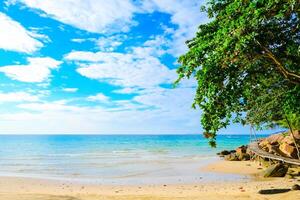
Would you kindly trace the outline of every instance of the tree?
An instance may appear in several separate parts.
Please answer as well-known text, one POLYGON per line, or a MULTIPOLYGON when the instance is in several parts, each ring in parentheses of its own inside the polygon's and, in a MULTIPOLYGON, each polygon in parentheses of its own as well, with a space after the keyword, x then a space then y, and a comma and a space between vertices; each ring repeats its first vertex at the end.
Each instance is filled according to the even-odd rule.
POLYGON ((279 125, 288 117, 293 118, 293 123, 299 125, 300 121, 300 23, 300 5, 299 0, 209 0, 207 6, 201 10, 206 12, 211 19, 209 23, 200 25, 194 38, 185 42, 190 50, 179 58, 180 67, 176 70, 179 76, 177 83, 182 79, 192 77, 196 78, 198 84, 193 106, 195 108, 199 106, 202 110, 201 123, 205 131, 204 135, 210 139, 210 145, 215 146, 217 132, 231 123, 239 123, 252 125, 259 129, 279 125))

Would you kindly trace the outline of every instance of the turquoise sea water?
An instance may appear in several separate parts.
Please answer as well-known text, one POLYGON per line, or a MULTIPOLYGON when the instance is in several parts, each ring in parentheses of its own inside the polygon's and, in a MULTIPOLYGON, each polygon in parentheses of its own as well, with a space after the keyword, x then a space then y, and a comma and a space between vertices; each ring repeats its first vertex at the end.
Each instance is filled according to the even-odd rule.
MULTIPOLYGON (((201 172, 200 167, 217 159, 216 152, 225 149, 233 149, 243 144, 249 143, 249 135, 225 135, 219 136, 217 142, 218 146, 215 150, 209 147, 206 140, 200 135, 0 135, 0 176, 14 176, 43 178, 60 179, 76 181, 86 181, 107 184, 174 183, 181 182, 196 182, 204 180, 220 180, 220 175, 201 172)), ((229 180, 239 177, 222 175, 223 180, 229 180)))

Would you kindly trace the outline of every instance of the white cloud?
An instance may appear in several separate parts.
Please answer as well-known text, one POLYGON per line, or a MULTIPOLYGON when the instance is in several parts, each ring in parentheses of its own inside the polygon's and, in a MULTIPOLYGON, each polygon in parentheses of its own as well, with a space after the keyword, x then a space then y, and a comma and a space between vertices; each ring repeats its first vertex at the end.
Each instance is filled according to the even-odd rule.
POLYGON ((92 42, 96 45, 96 49, 98 49, 102 51, 106 51, 110 52, 115 50, 117 47, 121 45, 123 41, 127 38, 127 36, 123 34, 116 34, 118 35, 106 36, 102 36, 99 38, 75 38, 71 39, 71 41, 77 43, 92 42))
POLYGON ((25 103, 17 105, 18 108, 21 108, 27 110, 43 112, 47 111, 56 112, 60 111, 69 112, 79 112, 85 109, 76 106, 66 105, 68 101, 62 100, 60 101, 49 102, 35 103, 25 103))
POLYGON ((102 93, 98 93, 98 94, 91 96, 87 97, 87 100, 90 101, 96 101, 103 102, 107 102, 111 99, 110 98, 102 93))
POLYGON ((30 36, 31 36, 44 42, 44 43, 48 43, 52 41, 51 40, 48 35, 42 33, 43 30, 47 28, 30 27, 29 26, 30 34, 29 32, 30 36))
POLYGON ((76 71, 81 74, 81 75, 92 79, 96 79, 100 81, 105 81, 110 83, 116 85, 124 87, 136 87, 145 88, 150 87, 157 86, 164 83, 171 83, 175 80, 177 76, 175 70, 171 70, 167 67, 161 63, 159 59, 155 57, 150 55, 146 51, 126 53, 104 52, 99 52, 95 53, 91 52, 78 51, 76 52, 72 52, 65 56, 67 60, 91 62, 87 64, 83 63, 79 63, 79 67, 76 71))
MULTIPOLYGON (((19 2, 27 6, 27 7, 41 11, 41 15, 51 17, 65 23, 90 32, 103 33, 107 33, 129 31, 130 26, 136 25, 136 22, 132 20, 135 14, 146 14, 156 11, 171 14, 171 22, 179 27, 175 31, 163 25, 166 33, 171 35, 172 41, 170 44, 170 53, 177 56, 183 53, 187 50, 185 43, 186 40, 193 38, 200 23, 204 23, 208 21, 206 14, 200 12, 200 6, 204 4, 206 1, 190 0, 144 0, 146 1, 114 0, 109 1, 101 0, 27 0, 8 0, 9 5, 19 2)), ((98 41, 100 48, 104 46, 106 50, 112 50, 116 46, 120 44, 117 40, 115 44, 111 43, 112 47, 108 48, 106 42, 101 39, 98 41)), ((72 41, 82 42, 84 40, 77 39, 72 41)))
POLYGON ((82 43, 86 41, 88 39, 80 38, 74 38, 70 40, 73 42, 78 43, 82 43))
POLYGON ((11 79, 16 80, 23 82, 43 82, 48 80, 51 74, 51 70, 56 69, 58 68, 61 63, 61 62, 49 57, 37 57, 33 58, 28 58, 28 64, 26 65, 12 65, 0 67, 0 72, 2 72, 11 79))
POLYGON ((105 52, 101 51, 97 52, 79 51, 74 51, 64 56, 66 60, 75 61, 78 65, 77 72, 83 76, 101 81, 109 82, 109 83, 123 87, 130 88, 146 88, 158 86, 161 84, 170 84, 174 82, 177 77, 175 69, 169 69, 168 67, 161 63, 159 57, 165 53, 165 46, 167 42, 163 37, 157 36, 147 41, 141 46, 134 47, 127 49, 127 52, 105 52))
POLYGON ((78 88, 63 88, 61 89, 65 92, 70 92, 71 93, 79 91, 78 90, 78 88))
POLYGON ((0 25, 1 29, 0 34, 0 48, 5 50, 21 52, 28 53, 32 53, 36 51, 40 48, 43 47, 43 44, 35 38, 37 38, 41 37, 41 35, 37 35, 36 33, 28 31, 19 23, 3 13, 0 12, 0 25))
MULTIPOLYGON (((148 90, 140 97, 134 99, 145 105, 154 106, 161 109, 145 109, 139 110, 139 105, 133 104, 130 100, 118 101, 125 109, 106 109, 102 107, 96 107, 68 105, 68 101, 41 102, 31 103, 23 103, 18 105, 20 110, 17 112, 0 112, 0 123, 1 131, 6 133, 39 134, 47 133, 56 134, 66 133, 79 134, 85 133, 94 134, 149 134, 161 134, 165 133, 169 134, 184 133, 202 133, 199 120, 200 112, 192 110, 190 107, 191 96, 195 90, 187 90, 177 89, 173 90, 167 89, 160 90, 148 90)), ((247 131, 250 127, 233 126, 221 131, 222 133, 233 134, 239 134, 247 131)))
POLYGON ((4 93, 0 92, 0 103, 11 102, 32 102, 39 101, 39 97, 35 95, 29 94, 31 93, 21 92, 16 92, 4 93))
MULTIPOLYGON (((118 31, 127 31, 129 26, 134 23, 132 22, 133 13, 137 10, 130 0, 112 0, 108 1, 104 0, 40 0, 17 0, 19 2, 26 5, 27 7, 41 11, 43 15, 47 14, 46 15, 62 22, 76 27, 80 29, 90 31, 90 32, 101 33, 108 29, 112 29, 118 31)), ((10 4, 13 4, 16 0, 10 0, 10 4)))
POLYGON ((121 94, 125 94, 138 93, 140 90, 137 88, 133 88, 128 87, 124 88, 112 91, 115 93, 121 94))
POLYGON ((144 43, 142 46, 134 47, 133 48, 133 52, 138 55, 144 57, 150 56, 150 55, 158 58, 159 57, 167 53, 167 50, 169 47, 170 40, 167 40, 165 37, 161 36, 157 36, 151 38, 145 42, 144 43))
POLYGON ((96 42, 96 43, 98 47, 101 51, 111 51, 115 50, 115 48, 121 45, 123 40, 126 38, 124 35, 114 35, 116 36, 103 37, 99 38, 96 42))
MULTIPOLYGON (((99 134, 104 133, 136 133, 140 134, 147 133, 184 133, 199 132, 198 128, 199 124, 198 119, 198 112, 193 112, 190 108, 187 110, 181 109, 180 115, 174 115, 175 110, 173 111, 168 108, 168 110, 150 109, 145 109, 139 110, 140 105, 135 104, 131 101, 125 100, 127 101, 115 101, 122 107, 118 108, 105 108, 97 106, 79 106, 71 105, 66 101, 23 103, 16 106, 20 109, 16 112, 0 113, 0 122, 1 130, 6 132, 21 133, 62 133, 95 133, 99 134)), ((172 99, 168 99, 169 103, 173 101, 172 99)), ((176 108, 176 104, 171 108, 176 108)))
MULTIPOLYGON (((137 24, 132 20, 135 14, 144 14, 156 11, 170 14, 172 23, 178 26, 178 29, 170 32, 171 28, 165 27, 166 33, 171 34, 172 40, 173 40, 170 44, 170 53, 177 55, 184 53, 187 49, 185 42, 188 39, 193 38, 200 23, 204 23, 208 21, 208 19, 205 13, 200 13, 200 6, 204 4, 206 1, 190 0, 149 0, 138 2, 139 1, 121 0, 123 1, 115 0, 108 1, 102 0, 30 0, 9 0, 10 4, 14 4, 16 2, 20 2, 28 7, 42 11, 42 14, 53 18, 65 23, 76 27, 80 29, 92 32, 100 33, 118 31, 128 31, 130 26, 137 24)), ((105 41, 99 40, 99 46, 106 46, 103 42, 105 41)), ((119 45, 117 41, 115 45, 119 45)))
MULTIPOLYGON (((140 103, 151 107, 155 107, 159 109, 166 110, 174 111, 177 110, 189 109, 191 107, 193 100, 195 92, 195 89, 191 88, 177 88, 173 89, 155 88, 150 88, 152 89, 147 89, 140 92, 140 95, 137 96, 133 98, 133 100, 140 103)), ((174 115, 176 116, 175 112, 174 115)))
POLYGON ((173 40, 170 47, 170 53, 171 53, 177 56, 183 53, 187 50, 185 43, 185 41, 194 37, 198 27, 200 23, 204 23, 208 21, 206 14, 200 12, 200 7, 206 2, 199 0, 162 0, 164 1, 158 0, 146 0, 148 1, 143 1, 142 6, 145 12, 149 12, 158 11, 171 14, 171 23, 178 25, 178 29, 170 32, 169 28, 165 27, 166 33, 170 33, 173 40))
POLYGON ((110 41, 98 40, 97 44, 98 44, 100 50, 105 51, 113 51, 117 46, 121 45, 121 42, 117 41, 110 41))

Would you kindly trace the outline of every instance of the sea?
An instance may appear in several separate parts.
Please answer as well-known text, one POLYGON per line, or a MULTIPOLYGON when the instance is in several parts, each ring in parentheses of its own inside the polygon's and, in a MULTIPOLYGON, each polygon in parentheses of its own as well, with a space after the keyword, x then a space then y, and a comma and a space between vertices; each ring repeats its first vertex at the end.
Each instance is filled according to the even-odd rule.
POLYGON ((190 183, 206 181, 231 181, 234 179, 244 179, 245 177, 240 175, 211 173, 202 171, 201 168, 210 163, 218 161, 217 152, 225 149, 229 150, 245 144, 249 144, 249 135, 221 135, 217 137, 217 148, 212 148, 208 145, 208 141, 200 135, 194 134, 193 135, 186 134, 182 135, 0 135, 0 176, 25 177, 49 179, 101 184, 121 185, 138 184, 165 184, 190 183))

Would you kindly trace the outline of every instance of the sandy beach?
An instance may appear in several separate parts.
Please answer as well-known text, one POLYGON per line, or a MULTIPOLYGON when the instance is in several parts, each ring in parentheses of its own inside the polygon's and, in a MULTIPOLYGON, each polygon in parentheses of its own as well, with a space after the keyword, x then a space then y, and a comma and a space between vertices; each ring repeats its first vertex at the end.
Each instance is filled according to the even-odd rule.
POLYGON ((242 181, 210 183, 165 185, 135 185, 127 186, 107 185, 85 184, 74 183, 66 181, 60 181, 37 179, 27 178, 5 177, 0 177, 0 199, 3 200, 111 200, 134 200, 139 199, 148 200, 152 199, 154 200, 183 199, 188 200, 201 199, 216 200, 222 198, 222 200, 241 199, 282 200, 295 200, 300 199, 300 191, 285 191, 285 189, 290 189, 293 184, 298 183, 299 185, 300 179, 294 179, 276 178, 268 179, 260 179, 258 175, 262 169, 255 163, 247 161, 239 162, 220 161, 198 169, 208 172, 220 173, 220 176, 225 173, 230 174, 238 173, 250 177, 242 181), (273 194, 259 194, 258 190, 273 190, 273 194))

